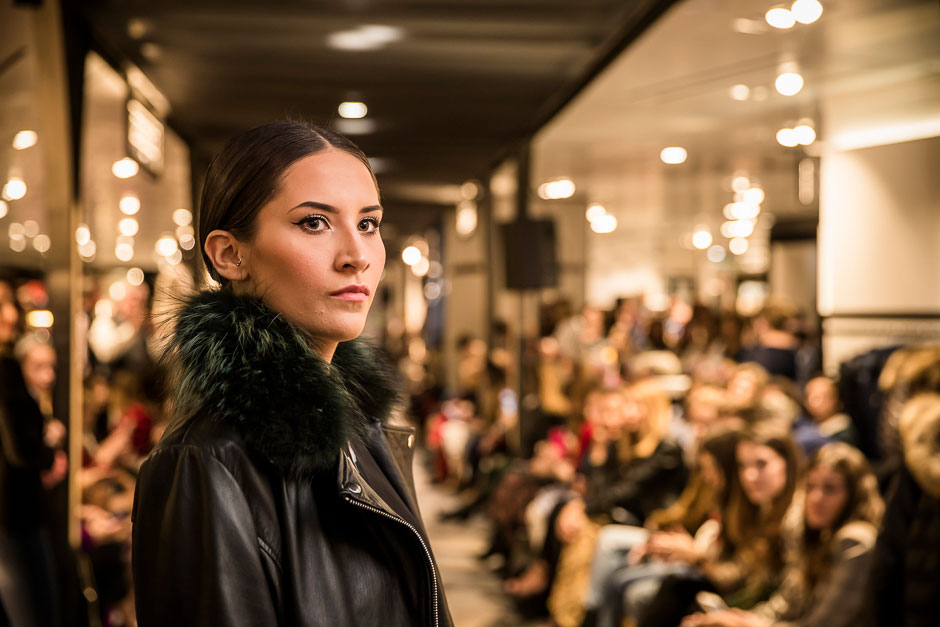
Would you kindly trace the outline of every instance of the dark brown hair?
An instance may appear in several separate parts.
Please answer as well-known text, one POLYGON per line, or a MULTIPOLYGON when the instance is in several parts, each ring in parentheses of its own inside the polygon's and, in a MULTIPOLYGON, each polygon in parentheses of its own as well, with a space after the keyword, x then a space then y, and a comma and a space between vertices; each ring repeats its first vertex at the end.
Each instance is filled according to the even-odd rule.
POLYGON ((199 206, 197 239, 210 276, 225 286, 229 282, 219 275, 205 252, 204 245, 206 236, 215 229, 226 230, 239 239, 246 239, 252 236, 258 211, 278 193, 283 175, 290 166, 302 158, 332 149, 344 151, 360 160, 375 181, 375 176, 366 155, 350 140, 334 131, 302 121, 284 120, 265 124, 232 138, 212 160, 208 168, 199 206))

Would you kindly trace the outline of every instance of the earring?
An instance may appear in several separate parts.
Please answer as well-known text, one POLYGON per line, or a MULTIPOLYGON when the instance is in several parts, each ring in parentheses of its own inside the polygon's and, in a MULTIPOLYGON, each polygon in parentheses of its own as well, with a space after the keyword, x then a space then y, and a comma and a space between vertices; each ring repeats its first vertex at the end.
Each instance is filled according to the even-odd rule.
POLYGON ((236 267, 240 267, 242 263, 242 259, 240 256, 238 260, 236 263, 236 267))

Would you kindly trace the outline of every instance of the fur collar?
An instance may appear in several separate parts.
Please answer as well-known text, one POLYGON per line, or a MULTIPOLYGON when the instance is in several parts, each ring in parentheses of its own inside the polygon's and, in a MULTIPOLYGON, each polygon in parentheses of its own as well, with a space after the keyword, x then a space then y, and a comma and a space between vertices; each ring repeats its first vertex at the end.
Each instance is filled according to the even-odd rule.
POLYGON ((236 425, 247 446, 277 466, 287 477, 302 478, 333 466, 339 452, 349 439, 362 434, 370 425, 385 421, 397 399, 395 373, 378 351, 360 339, 339 344, 330 365, 310 348, 306 334, 257 299, 237 296, 228 290, 200 292, 188 297, 174 316, 175 331, 170 340, 170 352, 176 362, 177 379, 174 391, 175 411, 185 421, 201 413, 236 425))

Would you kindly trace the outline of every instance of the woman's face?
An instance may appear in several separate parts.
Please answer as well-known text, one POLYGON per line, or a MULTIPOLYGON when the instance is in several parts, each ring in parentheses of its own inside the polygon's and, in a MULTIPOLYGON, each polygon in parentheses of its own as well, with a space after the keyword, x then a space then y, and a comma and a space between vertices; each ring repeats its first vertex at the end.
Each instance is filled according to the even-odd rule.
POLYGON ((647 405, 637 398, 630 394, 625 394, 622 411, 623 415, 622 422, 624 430, 631 433, 636 433, 641 431, 647 421, 649 412, 647 405))
POLYGON ((746 406, 753 402, 758 390, 758 382, 756 376, 751 372, 743 370, 736 373, 729 383, 727 391, 728 399, 731 403, 737 406, 746 406))
POLYGON ((836 413, 838 406, 838 398, 837 391, 834 384, 830 379, 823 377, 817 377, 806 383, 805 390, 805 404, 808 411, 813 418, 820 421, 827 419, 836 413))
POLYGON ((618 439, 624 427, 625 401, 621 394, 613 392, 604 394, 597 399, 596 410, 596 415, 598 422, 606 432, 610 439, 618 439))
POLYGON ((817 466, 808 473, 806 486, 805 505, 805 518, 807 527, 818 530, 832 528, 841 515, 848 501, 848 488, 845 477, 834 469, 823 466, 817 466))
POLYGON ((34 397, 39 398, 52 392, 56 377, 56 353, 52 346, 45 344, 37 344, 30 349, 24 357, 21 365, 24 379, 27 387, 34 397))
POLYGON ((771 447, 750 442, 744 441, 738 444, 736 451, 740 480, 744 491, 747 497, 754 505, 761 506, 770 505, 784 490, 787 479, 787 461, 771 447))
POLYGON ((378 228, 382 215, 377 189, 369 171, 357 158, 341 150, 329 150, 303 158, 293 164, 282 177, 280 193, 261 209, 244 259, 248 281, 254 293, 262 297, 269 306, 305 330, 326 347, 357 337, 361 333, 385 264, 386 253, 378 228))
POLYGON ((0 281, 0 346, 11 343, 14 339, 17 323, 19 318, 17 309, 14 303, 14 293, 12 287, 4 281, 0 281))

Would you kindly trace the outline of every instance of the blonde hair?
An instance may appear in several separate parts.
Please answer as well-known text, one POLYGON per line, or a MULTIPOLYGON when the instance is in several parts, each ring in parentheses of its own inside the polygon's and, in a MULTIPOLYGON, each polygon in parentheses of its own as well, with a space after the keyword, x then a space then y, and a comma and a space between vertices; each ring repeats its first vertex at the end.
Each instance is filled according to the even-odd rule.
POLYGON ((671 408, 671 402, 663 389, 655 379, 650 378, 641 380, 622 389, 621 393, 625 396, 633 399, 644 408, 645 418, 638 434, 624 433, 618 445, 618 451, 621 462, 636 458, 645 458, 651 456, 663 440, 668 432, 672 415, 671 408))

